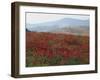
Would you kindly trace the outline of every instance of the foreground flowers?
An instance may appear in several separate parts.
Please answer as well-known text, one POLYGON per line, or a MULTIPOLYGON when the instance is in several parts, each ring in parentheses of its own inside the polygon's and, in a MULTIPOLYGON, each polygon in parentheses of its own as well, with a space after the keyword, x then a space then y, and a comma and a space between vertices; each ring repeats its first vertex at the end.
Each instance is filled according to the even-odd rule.
POLYGON ((40 66, 48 66, 65 65, 71 65, 84 64, 88 64, 89 62, 89 37, 87 36, 80 36, 64 34, 59 34, 47 33, 39 32, 41 33, 33 32, 27 32, 26 35, 26 65, 27 67, 40 66))

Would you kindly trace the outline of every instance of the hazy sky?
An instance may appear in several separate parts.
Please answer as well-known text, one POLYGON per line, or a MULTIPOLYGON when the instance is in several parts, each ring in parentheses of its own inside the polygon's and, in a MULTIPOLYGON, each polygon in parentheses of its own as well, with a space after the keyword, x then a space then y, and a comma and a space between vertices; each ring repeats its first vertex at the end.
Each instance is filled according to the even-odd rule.
POLYGON ((87 15, 71 15, 65 14, 67 15, 59 14, 51 14, 37 13, 26 13, 26 23, 29 24, 35 24, 44 22, 53 21, 65 18, 72 18, 76 19, 85 20, 89 19, 89 16, 87 15))

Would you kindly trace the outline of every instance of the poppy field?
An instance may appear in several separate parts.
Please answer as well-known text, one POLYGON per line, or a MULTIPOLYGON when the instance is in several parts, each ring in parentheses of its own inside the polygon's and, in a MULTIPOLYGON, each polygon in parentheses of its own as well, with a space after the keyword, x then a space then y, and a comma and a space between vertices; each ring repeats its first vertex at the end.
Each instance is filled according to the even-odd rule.
POLYGON ((89 36, 76 35, 68 34, 53 33, 45 32, 28 32, 27 30, 26 35, 26 67, 44 66, 51 66, 68 65, 74 65, 85 64, 89 64, 89 36))

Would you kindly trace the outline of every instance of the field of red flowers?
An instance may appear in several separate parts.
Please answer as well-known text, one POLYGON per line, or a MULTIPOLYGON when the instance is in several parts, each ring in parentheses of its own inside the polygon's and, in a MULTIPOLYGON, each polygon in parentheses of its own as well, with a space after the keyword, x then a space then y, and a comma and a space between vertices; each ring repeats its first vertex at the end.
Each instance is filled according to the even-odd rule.
POLYGON ((66 34, 55 34, 51 33, 37 32, 26 32, 26 67, 43 66, 48 66, 65 65, 72 65, 85 64, 89 64, 89 36, 72 35, 66 34))

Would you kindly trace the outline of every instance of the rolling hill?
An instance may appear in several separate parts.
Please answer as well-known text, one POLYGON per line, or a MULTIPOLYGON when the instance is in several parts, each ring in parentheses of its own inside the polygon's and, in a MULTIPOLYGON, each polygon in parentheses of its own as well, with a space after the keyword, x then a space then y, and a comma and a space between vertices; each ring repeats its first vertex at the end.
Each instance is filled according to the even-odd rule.
POLYGON ((37 24, 26 24, 26 28, 27 30, 33 32, 31 31, 36 32, 47 32, 62 33, 66 33, 80 35, 88 35, 89 33, 89 20, 84 20, 76 19, 68 18, 64 18, 59 20, 46 22, 37 24))

